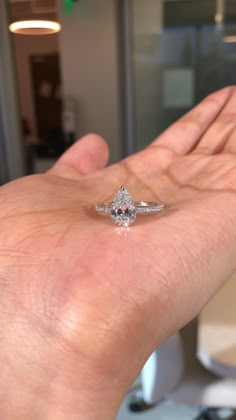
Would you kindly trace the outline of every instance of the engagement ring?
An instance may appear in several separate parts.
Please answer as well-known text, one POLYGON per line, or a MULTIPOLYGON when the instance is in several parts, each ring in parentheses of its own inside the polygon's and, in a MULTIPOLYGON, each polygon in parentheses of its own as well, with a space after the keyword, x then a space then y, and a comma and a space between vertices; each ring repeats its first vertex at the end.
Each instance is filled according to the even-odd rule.
POLYGON ((143 201, 134 201, 131 195, 127 189, 122 186, 116 194, 115 198, 112 202, 106 203, 102 203, 95 206, 97 212, 106 214, 110 214, 113 222, 118 225, 127 227, 131 225, 135 220, 138 215, 152 214, 160 212, 164 209, 164 204, 159 204, 155 202, 143 201))

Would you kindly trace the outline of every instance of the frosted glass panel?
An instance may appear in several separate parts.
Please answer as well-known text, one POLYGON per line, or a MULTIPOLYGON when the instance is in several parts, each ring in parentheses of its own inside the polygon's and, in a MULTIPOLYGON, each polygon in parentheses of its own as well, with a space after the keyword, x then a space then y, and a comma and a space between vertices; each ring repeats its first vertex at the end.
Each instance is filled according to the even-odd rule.
POLYGON ((163 97, 163 104, 164 108, 180 108, 189 107, 193 105, 194 101, 194 70, 186 68, 179 68, 177 69, 168 69, 164 71, 163 76, 163 90, 164 88, 163 97))

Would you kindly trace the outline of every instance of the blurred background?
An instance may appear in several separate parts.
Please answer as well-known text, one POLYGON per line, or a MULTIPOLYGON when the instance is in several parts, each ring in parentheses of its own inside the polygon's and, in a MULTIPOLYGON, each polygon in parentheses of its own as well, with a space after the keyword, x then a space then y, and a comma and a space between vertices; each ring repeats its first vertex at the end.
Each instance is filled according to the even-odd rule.
MULTIPOLYGON (((26 174, 45 172, 65 150, 77 139, 89 132, 95 132, 103 136, 109 144, 112 162, 143 148, 172 123, 208 94, 227 85, 236 83, 236 0, 2 0, 0 4, 0 184, 26 174)), ((236 405, 236 382, 226 384, 222 384, 210 404, 208 398, 196 398, 196 387, 192 389, 191 398, 176 398, 178 405, 172 402, 157 404, 154 409, 140 394, 134 393, 132 401, 125 401, 118 418, 122 420, 136 418, 138 412, 141 419, 201 419, 235 418, 231 406, 236 405), (228 411, 208 411, 208 403, 212 406, 216 405, 227 406, 228 411), (228 401, 224 393, 227 385, 232 398, 228 401)), ((196 326, 190 325, 187 335, 194 357, 187 365, 204 375, 204 369, 194 361, 197 346, 196 339, 196 326)), ((184 394, 191 384, 196 384, 196 375, 191 374, 192 381, 185 383, 184 394)), ((139 390, 145 385, 139 378, 132 391, 139 390)), ((215 383, 216 377, 207 375, 209 384, 215 383)), ((201 394, 204 380, 200 379, 199 388, 201 394)), ((219 312, 219 304, 211 310, 219 312)), ((216 367, 213 374, 219 374, 216 367)))
POLYGON ((76 139, 88 132, 94 131, 105 137, 111 149, 111 162, 116 161, 126 155, 144 147, 169 125, 210 92, 236 81, 236 0, 53 0, 6 0, 1 2, 1 81, 1 182, 27 173, 44 171, 76 139), (14 28, 15 21, 53 21, 57 27, 48 29, 36 28, 14 28), (13 23, 13 32, 9 32, 9 25, 13 23))

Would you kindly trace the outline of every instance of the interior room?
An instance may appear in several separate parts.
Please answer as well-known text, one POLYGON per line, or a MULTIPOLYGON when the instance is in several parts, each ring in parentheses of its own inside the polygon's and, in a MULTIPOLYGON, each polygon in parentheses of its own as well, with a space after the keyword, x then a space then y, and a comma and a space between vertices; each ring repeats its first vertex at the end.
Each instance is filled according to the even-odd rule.
MULTIPOLYGON (((49 170, 63 154, 79 139, 89 133, 96 133, 105 139, 110 149, 109 164, 115 164, 122 159, 142 150, 169 127, 208 95, 217 90, 236 83, 236 0, 2 0, 0 8, 0 186, 24 176, 42 174, 49 170)), ((116 420, 203 420, 236 419, 236 320, 234 296, 236 275, 232 274, 227 283, 205 307, 198 316, 185 327, 168 338, 149 358, 122 403, 116 420)))

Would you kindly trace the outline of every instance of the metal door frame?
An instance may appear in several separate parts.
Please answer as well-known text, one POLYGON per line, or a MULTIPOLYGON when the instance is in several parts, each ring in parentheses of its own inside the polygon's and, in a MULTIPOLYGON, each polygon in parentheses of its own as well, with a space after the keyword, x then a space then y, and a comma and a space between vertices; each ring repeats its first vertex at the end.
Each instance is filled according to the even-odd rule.
POLYGON ((132 0, 118 0, 119 8, 120 32, 119 37, 120 43, 119 47, 120 55, 119 59, 120 63, 121 108, 122 124, 122 137, 123 141, 122 148, 122 153, 123 157, 135 153, 136 149, 135 138, 135 85, 134 76, 135 74, 133 64, 133 53, 134 51, 132 37, 133 20, 132 5, 132 0))
POLYGON ((16 68, 13 51, 11 35, 8 28, 9 22, 9 12, 7 2, 7 0, 1 1, 0 49, 0 113, 1 111, 0 122, 2 125, 0 140, 1 145, 0 148, 1 158, 4 168, 3 181, 12 180, 25 175, 26 173, 26 167, 24 146, 22 134, 20 111, 16 72, 16 68))

